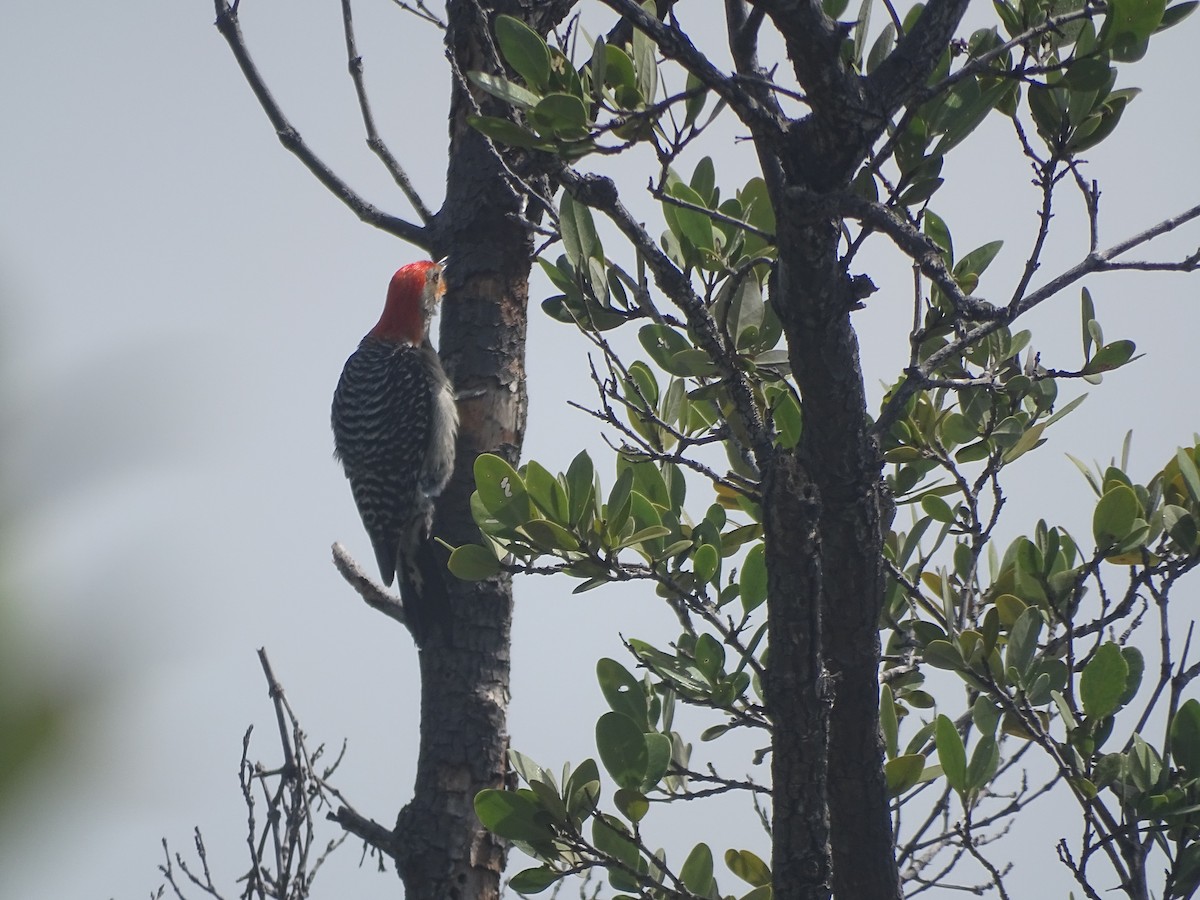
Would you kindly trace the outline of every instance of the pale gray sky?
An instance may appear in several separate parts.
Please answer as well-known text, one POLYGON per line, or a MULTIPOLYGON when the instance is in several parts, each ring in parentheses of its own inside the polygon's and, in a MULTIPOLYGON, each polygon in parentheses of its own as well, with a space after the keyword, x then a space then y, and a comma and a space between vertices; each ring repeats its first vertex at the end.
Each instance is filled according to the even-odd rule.
MULTIPOLYGON (((417 695, 412 644, 348 591, 327 558, 333 539, 370 558, 344 479, 331 457, 327 407, 341 364, 379 312, 388 276, 416 252, 359 223, 280 147, 214 28, 211 3, 134 0, 123 4, 16 4, 0 36, 0 85, 7 138, 0 175, 0 408, 4 457, 6 617, 21 633, 28 680, 82 693, 66 742, 0 819, 0 896, 15 898, 143 898, 158 884, 159 838, 186 852, 193 825, 205 832, 215 873, 227 884, 244 870, 241 802, 235 777, 242 732, 253 721, 259 758, 272 760, 271 713, 253 650, 265 644, 313 741, 351 742, 339 785, 364 813, 388 821, 406 798, 413 768, 417 695)), ((1089 492, 1063 453, 1106 460, 1135 429, 1135 474, 1145 480, 1198 428, 1192 366, 1200 321, 1194 277, 1110 277, 1090 282, 1108 339, 1131 337, 1149 357, 1108 379, 1042 451, 1012 472, 1008 536, 1042 516, 1087 535, 1089 492)), ((673 634, 672 618, 653 598, 610 589, 572 598, 567 583, 519 584, 511 728, 515 746, 552 768, 593 754, 592 727, 603 706, 591 667, 600 654, 622 658, 618 632, 664 641, 673 634)), ((1090 154, 1104 192, 1104 240, 1116 240, 1200 200, 1194 21, 1154 42, 1151 60, 1125 70, 1120 83, 1143 87, 1115 139, 1090 154)), ((344 59, 338 3, 309 0, 246 0, 242 21, 257 58, 298 129, 339 172, 380 206, 404 214, 403 200, 364 146, 344 59)), ((431 205, 440 201, 446 77, 438 35, 382 0, 358 4, 359 39, 382 128, 431 205)), ((1003 293, 1031 238, 1036 198, 1001 122, 976 134, 946 168, 973 186, 937 199, 961 252, 998 236, 1011 239, 980 291, 1003 293)), ((553 469, 565 467, 583 438, 600 447, 594 423, 564 405, 569 396, 589 397, 580 338, 534 313, 530 344, 531 416, 527 453, 553 469)), ((903 365, 910 275, 895 261, 869 270, 883 289, 857 317, 871 390, 903 365)), ((1064 898, 1070 883, 1050 849, 1060 833, 1076 834, 1070 810, 1059 826, 1045 803, 1021 829, 1022 883, 1064 898)), ((1078 293, 1029 319, 1038 345, 1062 368, 1079 363, 1078 293)), ((324 893, 367 898, 397 896, 396 877, 357 869, 358 851, 347 847, 324 878, 324 893)), ((749 813, 725 805, 714 847, 764 845, 749 813)), ((1081 254, 1078 216, 1061 208, 1055 266, 1070 266, 1081 254)), ((721 156, 717 166, 727 193, 750 174, 721 156)), ((1195 249, 1195 231, 1161 251, 1195 249)))

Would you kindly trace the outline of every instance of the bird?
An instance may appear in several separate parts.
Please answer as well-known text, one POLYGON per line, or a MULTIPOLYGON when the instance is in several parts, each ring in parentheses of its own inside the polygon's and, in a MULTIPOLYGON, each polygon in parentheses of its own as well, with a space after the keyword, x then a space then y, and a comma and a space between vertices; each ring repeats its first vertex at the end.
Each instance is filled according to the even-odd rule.
POLYGON ((383 583, 390 587, 395 575, 404 605, 419 602, 426 565, 419 560, 432 526, 434 499, 442 493, 453 472, 458 421, 454 391, 428 336, 430 321, 445 292, 445 263, 425 260, 403 265, 391 278, 382 315, 346 361, 334 394, 331 412, 335 459, 339 461, 349 482, 355 504, 372 545, 383 583))

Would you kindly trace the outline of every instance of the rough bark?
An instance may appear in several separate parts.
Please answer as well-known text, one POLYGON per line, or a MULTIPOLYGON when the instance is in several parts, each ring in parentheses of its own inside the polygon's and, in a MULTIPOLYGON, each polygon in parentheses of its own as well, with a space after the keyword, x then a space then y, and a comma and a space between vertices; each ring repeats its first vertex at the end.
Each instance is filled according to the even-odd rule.
POLYGON ((765 699, 773 724, 772 784, 773 896, 798 900, 822 900, 830 895, 829 820, 826 800, 828 764, 828 707, 821 661, 821 556, 817 535, 818 502, 814 490, 792 453, 775 454, 764 477, 764 527, 766 534, 790 538, 766 541, 769 596, 772 604, 768 621, 771 659, 765 684, 765 699), (792 665, 775 665, 778 657, 791 661, 792 665))
MULTIPOLYGON (((850 315, 863 297, 859 285, 838 259, 838 223, 807 211, 794 201, 797 193, 816 195, 845 190, 892 115, 920 89, 965 10, 964 0, 933 0, 887 66, 866 79, 849 71, 839 57, 840 30, 813 4, 764 1, 755 3, 784 35, 795 74, 809 97, 812 113, 777 130, 756 127, 756 144, 777 216, 778 269, 772 299, 784 325, 792 367, 802 399, 804 430, 794 455, 776 468, 796 467, 792 485, 801 487, 816 523, 811 533, 796 530, 794 519, 769 513, 789 501, 772 496, 786 481, 768 482, 765 530, 770 585, 771 651, 769 684, 777 691, 784 683, 812 693, 807 703, 793 700, 787 708, 775 694, 773 884, 778 898, 818 896, 807 877, 805 854, 796 854, 794 812, 780 806, 797 802, 785 786, 824 774, 825 807, 801 810, 810 818, 800 837, 817 833, 827 813, 832 895, 857 900, 896 900, 900 895, 878 720, 879 620, 885 582, 881 556, 883 538, 890 519, 890 503, 881 483, 882 457, 867 428, 868 415, 857 342, 850 315), (808 716, 802 727, 828 727, 821 736, 792 734, 793 724, 778 721, 784 710, 814 708, 828 703, 827 719, 808 716), (804 755, 827 740, 827 766, 823 772, 804 755), (820 638, 803 641, 788 633, 806 622, 820 638), (809 585, 807 596, 786 585, 809 585)), ((753 56, 743 52, 738 65, 753 66, 753 56)))
MULTIPOLYGON (((504 844, 478 824, 472 802, 477 791, 506 785, 512 591, 508 577, 476 583, 460 582, 442 568, 445 605, 421 641, 420 660, 422 708, 418 765, 412 799, 398 815, 393 854, 409 900, 491 900, 498 897, 506 855, 504 844)), ((452 91, 446 200, 431 225, 435 255, 448 256, 448 293, 442 315, 438 352, 459 396, 460 427, 454 476, 439 502, 434 533, 455 545, 478 539, 469 508, 475 459, 482 452, 498 453, 516 465, 520 456, 527 411, 524 362, 529 274, 533 253, 528 227, 521 221, 525 205, 491 148, 466 122, 474 103, 491 104, 486 97, 469 97, 457 78, 452 91)), ((451 2, 447 8, 447 46, 460 73, 494 68, 487 38, 491 6, 451 2)), ((504 4, 502 11, 523 15, 517 4, 504 4)))

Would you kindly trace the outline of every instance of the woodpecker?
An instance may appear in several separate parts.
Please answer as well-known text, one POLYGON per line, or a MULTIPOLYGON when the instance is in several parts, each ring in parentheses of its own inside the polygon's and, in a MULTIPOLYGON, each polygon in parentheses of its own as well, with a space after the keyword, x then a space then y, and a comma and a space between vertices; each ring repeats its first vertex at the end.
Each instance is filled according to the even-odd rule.
POLYGON ((346 362, 334 395, 331 417, 336 459, 341 462, 358 510, 372 544, 383 581, 388 586, 398 574, 402 600, 420 582, 418 556, 431 528, 434 498, 444 489, 453 469, 458 419, 453 390, 427 335, 430 320, 445 291, 443 265, 422 260, 402 267, 391 278, 383 314, 346 362))

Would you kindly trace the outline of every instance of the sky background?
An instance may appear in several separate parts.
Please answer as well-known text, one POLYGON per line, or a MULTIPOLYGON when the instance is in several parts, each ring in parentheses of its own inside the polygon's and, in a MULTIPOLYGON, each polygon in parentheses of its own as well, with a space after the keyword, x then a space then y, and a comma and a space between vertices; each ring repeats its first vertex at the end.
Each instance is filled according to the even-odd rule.
MULTIPOLYGON (((0 37, 0 102, 6 135, 0 177, 0 569, 6 678, 75 701, 62 741, 0 811, 0 896, 14 898, 145 898, 159 883, 160 838, 187 852, 194 825, 204 831, 215 876, 228 886, 245 868, 237 762, 246 725, 258 725, 253 754, 273 761, 272 714, 254 651, 264 645, 313 742, 351 743, 338 785, 364 814, 389 822, 407 796, 414 764, 417 693, 414 649, 400 628, 367 609, 331 567, 328 545, 341 539, 359 559, 371 558, 346 485, 331 456, 327 405, 344 360, 377 317, 390 273, 417 253, 359 222, 281 148, 215 29, 209 2, 133 0, 122 4, 21 3, 8 10, 0 37)), ((1091 493, 1064 454, 1107 461, 1134 429, 1133 476, 1146 481, 1198 427, 1194 389, 1197 281, 1178 276, 1109 276, 1089 281, 1107 339, 1132 338, 1146 358, 1111 377, 1053 433, 1052 444, 1011 470, 1004 542, 1042 516, 1087 536, 1091 493)), ((672 615, 646 595, 612 589, 571 597, 569 584, 543 580, 517 584, 511 728, 514 746, 552 768, 593 755, 592 726, 604 707, 592 670, 598 656, 622 657, 619 633, 666 641, 674 634, 672 615)), ((1117 241, 1199 201, 1196 21, 1156 39, 1146 62, 1123 69, 1120 84, 1143 87, 1115 138, 1088 154, 1103 191, 1103 242, 1117 241)), ((300 133, 347 181, 382 208, 407 215, 403 199, 363 143, 334 0, 245 0, 241 20, 256 59, 300 133)), ((446 77, 438 34, 383 0, 364 0, 355 13, 379 126, 430 205, 441 201, 446 77)), ((933 205, 952 227, 959 254, 996 237, 1010 239, 979 291, 1004 295, 1031 239, 1037 198, 1003 122, 988 123, 947 163, 948 186, 933 205)), ((590 397, 580 337, 534 312, 529 336, 530 422, 525 454, 561 471, 585 441, 605 474, 612 472, 595 424, 565 401, 590 397)), ((882 289, 855 318, 872 396, 904 365, 911 275, 884 247, 861 263, 882 289)), ((1053 859, 1053 841, 1077 831, 1068 803, 1042 803, 1012 840, 1016 887, 1037 885, 1039 896, 1067 896, 1069 877, 1053 859)), ((1028 319, 1048 364, 1070 369, 1080 363, 1078 292, 1069 292, 1028 319)), ((322 896, 396 897, 395 874, 377 875, 348 845, 322 877, 322 896)), ((1079 260, 1083 248, 1078 211, 1059 208, 1047 277, 1079 260)), ((747 809, 725 803, 713 845, 763 848, 765 840, 747 809)), ((712 149, 726 194, 752 175, 748 150, 725 140, 712 149)), ((1196 229, 1150 250, 1155 259, 1191 252, 1196 229)), ((630 200, 648 173, 631 161, 630 200)), ((751 771, 743 757, 726 753, 730 773, 751 771)))

